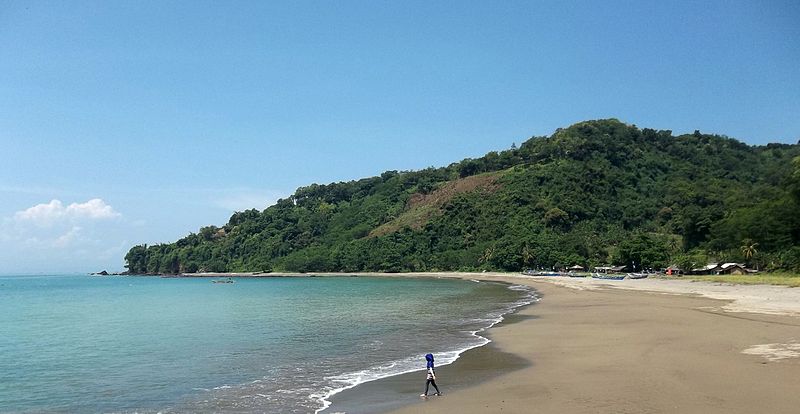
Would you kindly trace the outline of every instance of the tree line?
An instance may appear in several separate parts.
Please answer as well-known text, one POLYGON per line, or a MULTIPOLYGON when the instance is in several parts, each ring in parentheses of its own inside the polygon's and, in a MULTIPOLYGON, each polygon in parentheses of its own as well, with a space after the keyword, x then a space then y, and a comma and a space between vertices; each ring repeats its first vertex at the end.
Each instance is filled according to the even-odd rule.
POLYGON ((800 145, 778 144, 750 146, 729 137, 699 133, 673 136, 672 132, 638 127, 609 119, 583 122, 556 131, 550 137, 532 137, 519 145, 442 167, 413 171, 387 171, 379 176, 353 181, 301 187, 291 196, 262 210, 252 209, 234 213, 224 226, 207 226, 173 243, 133 246, 124 258, 130 274, 167 274, 204 271, 224 272, 311 271, 462 271, 495 270, 514 271, 530 268, 549 268, 579 264, 586 266, 610 264, 659 269, 674 264, 686 269, 710 262, 743 262, 761 269, 800 271, 800 145), (455 184, 484 174, 486 184, 463 191, 455 184), (372 233, 376 228, 393 224, 389 232, 372 233))

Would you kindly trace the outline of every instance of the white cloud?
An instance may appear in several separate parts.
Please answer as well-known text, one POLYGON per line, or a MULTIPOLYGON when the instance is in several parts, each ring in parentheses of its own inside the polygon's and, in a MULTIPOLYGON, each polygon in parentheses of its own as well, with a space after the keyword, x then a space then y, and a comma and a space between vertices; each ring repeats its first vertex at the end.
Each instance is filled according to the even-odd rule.
POLYGON ((111 220, 122 216, 113 207, 98 198, 81 203, 73 203, 66 205, 57 199, 21 210, 0 221, 0 247, 7 249, 15 249, 25 257, 34 252, 43 252, 51 254, 77 255, 87 248, 99 249, 103 247, 106 233, 122 224, 121 220, 111 220))
MULTIPOLYGON (((146 214, 136 210, 134 204, 126 205, 126 210, 121 212, 113 205, 100 198, 64 199, 51 194, 49 198, 39 198, 0 214, 0 274, 40 272, 50 272, 59 273, 77 271, 123 271, 125 253, 132 244, 146 242, 155 236, 151 234, 170 219, 159 221, 154 226, 150 217, 145 221, 136 216, 146 214)), ((174 240, 177 236, 165 236, 157 236, 165 241, 174 240)))
POLYGON ((73 203, 65 207, 60 200, 55 199, 45 204, 39 204, 18 212, 14 213, 14 219, 19 222, 29 222, 41 226, 49 226, 64 221, 72 221, 84 219, 94 220, 116 218, 122 215, 115 211, 112 206, 108 205, 101 199, 96 198, 83 203, 73 203))
POLYGON ((78 217, 87 217, 93 219, 103 219, 119 217, 121 214, 115 211, 111 206, 107 204, 101 199, 93 199, 81 204, 74 203, 69 205, 66 210, 68 215, 74 215, 78 217))
POLYGON ((64 248, 69 247, 72 243, 76 241, 80 235, 82 228, 78 226, 74 226, 63 234, 57 237, 52 243, 53 246, 59 248, 64 248))

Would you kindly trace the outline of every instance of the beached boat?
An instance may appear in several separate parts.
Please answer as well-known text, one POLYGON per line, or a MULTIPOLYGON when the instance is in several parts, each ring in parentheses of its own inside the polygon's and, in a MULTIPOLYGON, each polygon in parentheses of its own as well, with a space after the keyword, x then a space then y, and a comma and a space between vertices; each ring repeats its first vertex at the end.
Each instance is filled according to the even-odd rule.
POLYGON ((558 272, 536 272, 535 275, 538 276, 562 276, 562 274, 558 272))
POLYGON ((627 276, 630 279, 640 279, 647 278, 648 276, 648 274, 644 273, 628 273, 627 276))
POLYGON ((524 275, 533 276, 562 276, 562 274, 558 272, 538 271, 528 270, 523 272, 524 275))
POLYGON ((592 273, 592 278, 598 279, 609 280, 621 280, 625 279, 626 275, 612 275, 596 273, 592 273))

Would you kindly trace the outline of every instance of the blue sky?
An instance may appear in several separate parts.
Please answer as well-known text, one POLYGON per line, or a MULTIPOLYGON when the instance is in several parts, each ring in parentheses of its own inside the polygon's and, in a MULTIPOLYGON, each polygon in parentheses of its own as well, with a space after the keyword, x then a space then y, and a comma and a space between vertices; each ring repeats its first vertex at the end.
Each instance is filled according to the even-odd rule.
POLYGON ((303 185, 355 179, 393 169, 404 170, 436 166, 498 150, 581 120, 612 117, 643 127, 724 134, 754 145, 770 142, 796 143, 800 134, 800 3, 791 1, 739 2, 588 1, 518 2, 345 1, 333 2, 53 2, 0 2, 0 273, 69 271, 122 270, 124 253, 134 244, 172 241, 206 224, 223 224, 234 210, 266 206, 303 185))

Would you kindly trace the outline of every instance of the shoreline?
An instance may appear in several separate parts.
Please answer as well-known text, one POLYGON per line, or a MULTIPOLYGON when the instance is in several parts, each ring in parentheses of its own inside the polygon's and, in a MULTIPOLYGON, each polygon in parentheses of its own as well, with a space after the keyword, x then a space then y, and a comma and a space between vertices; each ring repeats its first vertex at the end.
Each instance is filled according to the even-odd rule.
MULTIPOLYGON (((218 278, 235 277, 239 278, 330 277, 415 277, 449 278, 523 284, 527 286, 536 287, 527 283, 546 283, 578 290, 617 289, 679 295, 695 295, 713 299, 729 301, 720 308, 729 312, 748 312, 800 316, 800 294, 791 287, 775 285, 740 285, 706 281, 684 280, 677 278, 655 278, 615 280, 594 279, 589 277, 574 278, 570 277, 534 276, 505 272, 418 272, 396 273, 372 272, 316 272, 304 273, 282 272, 262 273, 258 272, 236 273, 220 273, 206 272, 174 275, 147 275, 168 278, 218 278)), ((126 275, 136 277, 145 275, 126 275)))
MULTIPOLYGON (((728 301, 721 309, 730 312, 746 312, 800 316, 800 294, 791 287, 775 285, 743 285, 691 280, 683 280, 679 278, 655 278, 615 280, 595 279, 588 277, 529 276, 520 273, 498 272, 420 272, 395 273, 373 272, 317 272, 303 273, 283 272, 261 273, 218 273, 206 272, 198 273, 156 276, 167 278, 218 278, 235 277, 239 278, 330 277, 376 277, 447 278, 501 282, 511 284, 521 284, 535 288, 536 284, 546 283, 578 290, 616 289, 679 295, 695 295, 712 299, 728 301), (537 283, 531 286, 528 282, 537 283)), ((141 275, 127 275, 137 277, 141 275)))
MULTIPOLYGON (((410 378, 416 378, 422 369, 416 368, 412 370, 368 380, 334 390, 321 398, 324 407, 316 410, 314 414, 327 412, 372 413, 386 411, 387 407, 400 407, 409 403, 401 400, 408 395, 396 394, 395 390, 397 383, 409 390, 410 378), (369 397, 366 401, 361 396, 367 388, 369 397), (379 407, 383 407, 383 411, 375 411, 379 407), (384 397, 376 399, 376 395, 384 397), (387 387, 386 384, 396 384, 387 387)), ((442 363, 442 356, 438 354, 439 361, 438 370, 450 370, 463 371, 464 355, 475 352, 483 354, 491 353, 493 360, 514 361, 514 363, 506 362, 506 370, 513 370, 525 362, 514 355, 500 352, 492 348, 492 340, 488 334, 489 330, 498 325, 513 323, 515 314, 521 309, 535 304, 539 299, 538 291, 532 288, 509 282, 492 280, 486 280, 482 282, 500 284, 511 290, 524 291, 526 295, 513 303, 500 314, 488 325, 469 333, 483 342, 463 348, 444 352, 444 354, 455 354, 453 359, 446 358, 442 363)), ((500 374, 496 366, 489 370, 484 368, 480 375, 486 378, 500 374)), ((476 383, 474 379, 466 377, 460 385, 476 383)), ((328 274, 323 277, 346 277, 355 275, 328 274)), ((354 277, 381 277, 374 274, 360 274, 354 277)), ((436 276, 418 275, 412 278, 436 278, 436 276)), ((475 371, 475 366, 467 369, 475 371)), ((465 281, 470 279, 458 278, 465 281)))
MULTIPOLYGON (((410 406, 420 401, 419 393, 424 389, 424 368, 413 371, 364 383, 342 391, 330 397, 330 407, 318 413, 329 413, 366 414, 384 413, 410 406)), ((529 367, 530 363, 517 355, 502 351, 495 346, 494 341, 489 338, 491 342, 463 351, 453 363, 436 367, 438 378, 446 378, 447 385, 438 382, 442 393, 446 395, 453 391, 470 387, 511 372, 529 367)), ((512 318, 507 318, 495 326, 515 323, 512 318)), ((432 396, 428 398, 439 398, 432 396)))
POLYGON ((457 278, 518 284, 533 287, 542 297, 536 306, 524 306, 515 313, 521 319, 518 323, 497 325, 484 334, 493 342, 476 349, 493 352, 464 352, 456 362, 443 368, 443 373, 462 364, 481 367, 486 376, 455 369, 453 375, 469 377, 457 386, 449 373, 438 382, 447 395, 422 401, 418 397, 421 383, 414 372, 360 384, 335 396, 326 412, 340 412, 339 406, 357 412, 358 400, 370 393, 400 400, 401 404, 387 405, 384 410, 393 414, 438 413, 531 412, 575 413, 666 412, 739 413, 763 412, 794 413, 800 401, 794 385, 800 374, 800 289, 768 285, 737 285, 669 279, 651 279, 614 281, 585 278, 539 277, 510 273, 483 272, 369 273, 341 273, 193 274, 182 277, 303 277, 348 276, 457 278), (517 358, 512 367, 495 366, 490 355, 502 353, 517 358))
MULTIPOLYGON (((800 369, 800 290, 770 286, 733 286, 697 282, 654 280, 644 284, 639 281, 607 281, 494 274, 468 274, 469 279, 505 280, 534 287, 543 296, 537 305, 524 307, 517 314, 523 319, 518 323, 497 326, 489 331, 493 347, 521 358, 524 362, 518 368, 455 390, 440 398, 411 401, 406 406, 388 411, 394 414, 463 412, 468 413, 497 412, 528 413, 535 407, 537 412, 570 413, 668 412, 739 413, 763 412, 793 413, 800 402, 795 386, 800 369)), ((474 364, 492 365, 485 357, 465 353, 463 359, 475 359, 474 364)), ((439 385, 448 387, 447 380, 443 378, 439 385)))

